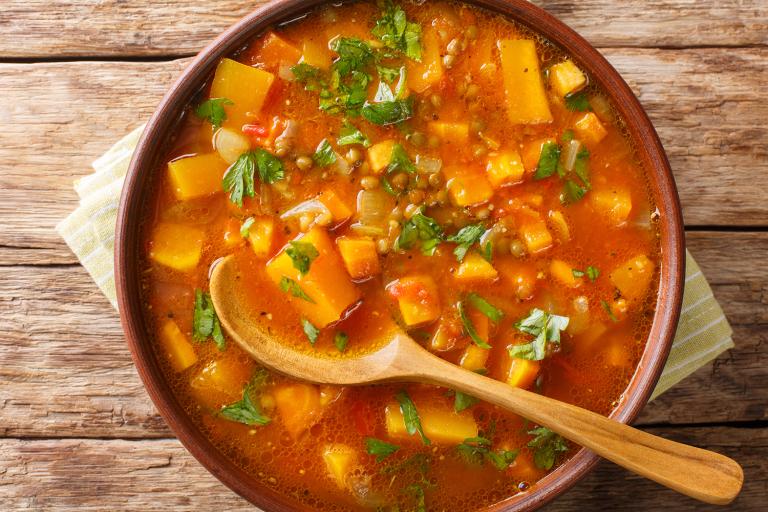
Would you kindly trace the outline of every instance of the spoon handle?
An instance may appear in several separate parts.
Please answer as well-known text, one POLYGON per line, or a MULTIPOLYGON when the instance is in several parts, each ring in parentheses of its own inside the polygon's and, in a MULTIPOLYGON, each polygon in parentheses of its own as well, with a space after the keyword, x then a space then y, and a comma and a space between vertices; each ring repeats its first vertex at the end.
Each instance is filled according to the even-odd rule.
POLYGON ((460 368, 435 357, 429 365, 424 357, 424 363, 409 369, 419 380, 456 389, 511 411, 551 430, 613 462, 635 473, 703 502, 722 505, 730 503, 738 494, 743 484, 743 469, 733 460, 720 454, 668 440, 620 423, 596 413, 497 381, 460 368))

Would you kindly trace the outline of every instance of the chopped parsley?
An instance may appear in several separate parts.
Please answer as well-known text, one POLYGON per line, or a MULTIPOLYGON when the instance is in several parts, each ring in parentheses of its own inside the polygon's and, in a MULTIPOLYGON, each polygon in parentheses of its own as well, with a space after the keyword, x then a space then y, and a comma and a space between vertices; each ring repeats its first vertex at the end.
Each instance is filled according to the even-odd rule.
POLYGON ((249 425, 266 425, 271 421, 269 417, 263 415, 259 406, 251 398, 251 393, 261 386, 268 376, 266 370, 260 370, 254 377, 249 384, 244 387, 242 400, 226 406, 219 411, 219 415, 229 420, 249 425))
POLYGON ((536 180, 544 179, 553 175, 558 170, 558 166, 561 153, 561 148, 556 142, 548 141, 542 145, 540 156, 534 176, 536 180))
POLYGON ((558 454, 569 451, 566 441, 558 434, 545 427, 540 427, 533 430, 527 433, 536 437, 526 445, 534 450, 534 462, 537 467, 544 470, 550 470, 555 464, 558 454))
POLYGON ((618 318, 615 315, 609 303, 605 300, 601 300, 601 304, 603 308, 606 312, 610 319, 614 322, 618 322, 618 318))
POLYGON ((214 129, 218 129, 227 118, 226 112, 224 106, 227 105, 235 105, 232 101, 226 98, 211 98, 200 104, 195 110, 195 115, 210 122, 214 129))
POLYGON ((585 147, 577 154, 573 170, 575 177, 567 179, 564 185, 562 203, 569 204, 579 201, 591 188, 591 184, 589 174, 589 159, 590 153, 585 147))
POLYGON ((407 433, 413 435, 418 432, 424 445, 430 445, 431 441, 424 434, 418 412, 415 405, 405 390, 403 390, 397 393, 396 398, 400 405, 400 409, 402 414, 407 433))
POLYGON ((300 63, 291 67, 291 71, 298 82, 305 84, 305 89, 309 91, 320 90, 327 86, 324 74, 322 70, 306 63, 300 63))
POLYGON ((565 104, 568 110, 573 111, 577 111, 582 112, 591 110, 587 94, 583 91, 580 92, 572 93, 565 96, 565 104))
POLYGON ((337 140, 337 144, 341 146, 345 145, 360 144, 367 148, 371 146, 372 144, 369 138, 353 125, 346 120, 342 128, 341 128, 339 137, 337 140))
POLYGON ((470 304, 495 323, 499 323, 505 314, 500 310, 491 304, 477 293, 471 292, 466 297, 470 304))
POLYGON ((399 5, 395 5, 391 0, 386 0, 381 4, 382 10, 382 17, 377 21, 375 26, 372 30, 373 35, 380 39, 386 47, 400 52, 404 54, 409 58, 417 61, 421 61, 421 25, 407 20, 405 11, 399 5))
POLYGON ((534 308, 527 316, 516 323, 514 327, 523 332, 536 337, 531 343, 509 346, 510 357, 531 360, 543 360, 546 355, 546 348, 548 343, 552 343, 559 344, 561 332, 567 328, 569 321, 568 317, 555 315, 537 308, 534 308))
POLYGON ((315 302, 311 297, 307 295, 296 281, 287 277, 283 276, 280 281, 279 286, 280 290, 286 293, 290 293, 294 297, 301 299, 314 304, 315 302))
POLYGON ((193 338, 200 343, 206 341, 209 337, 213 339, 219 350, 225 350, 225 339, 209 293, 204 292, 200 289, 196 289, 193 316, 193 338))
POLYGON ((319 144, 315 152, 312 157, 313 161, 320 167, 326 167, 336 162, 337 156, 330 143, 327 139, 323 139, 319 144))
POLYGON ((309 340, 311 345, 315 346, 314 345, 316 342, 320 333, 320 329, 313 325, 310 321, 305 318, 301 318, 302 329, 309 340))
POLYGON ((271 184, 284 179, 285 174, 282 162, 275 156, 263 149, 259 148, 242 154, 238 159, 225 173, 222 182, 224 190, 228 191, 232 202, 242 207, 243 196, 255 197, 254 181, 256 172, 263 183, 271 184))
POLYGON ((339 352, 343 352, 346 350, 349 340, 348 335, 344 332, 340 331, 335 334, 334 339, 334 344, 339 352))
POLYGON ((390 159, 390 163, 386 169, 387 174, 399 171, 403 171, 411 174, 416 172, 416 168, 402 145, 398 143, 394 145, 390 159))
POLYGON ((308 242, 296 241, 290 241, 289 246, 285 251, 292 261, 294 267, 303 275, 307 274, 313 261, 319 256, 319 253, 315 246, 308 242))
POLYGON ((561 136, 561 140, 563 143, 567 143, 574 139, 574 133, 573 131, 569 129, 570 130, 565 130, 561 136))
POLYGON ((406 80, 405 67, 400 67, 400 77, 396 92, 393 92, 391 88, 383 81, 380 82, 373 102, 365 101, 361 111, 362 116, 371 123, 379 125, 388 125, 400 123, 412 117, 413 113, 412 103, 410 99, 403 97, 406 90, 405 83, 406 80))
POLYGON ((457 413, 471 407, 480 401, 477 398, 459 391, 455 391, 454 404, 454 409, 457 413))
POLYGON ((466 309, 463 301, 458 301, 457 307, 464 329, 475 344, 482 348, 487 349, 491 348, 487 341, 482 339, 477 332, 474 326, 466 312, 466 309))
POLYGON ((472 437, 466 439, 456 447, 458 451, 467 461, 478 464, 482 464, 486 460, 492 463, 494 467, 501 471, 507 469, 515 460, 518 454, 518 450, 503 450, 493 451, 491 448, 491 440, 482 436, 472 437))
POLYGON ((585 271, 577 270, 579 269, 572 269, 572 273, 574 277, 578 278, 586 276, 593 282, 599 277, 600 273, 599 269, 593 266, 588 266, 585 271))
POLYGON ((379 463, 400 449, 400 447, 372 437, 367 437, 365 440, 367 454, 376 456, 376 462, 379 463))
POLYGON ((486 230, 484 225, 481 223, 468 225, 462 228, 455 234, 448 237, 446 241, 458 244, 453 252, 459 262, 463 261, 468 251, 475 243, 479 242, 486 230))
POLYGON ((251 227, 255 221, 254 217, 248 217, 242 224, 240 229, 240 233, 241 237, 246 238, 250 237, 249 236, 249 231, 251 227))
POLYGON ((422 213, 418 212, 411 217, 403 226, 402 230, 395 243, 395 250, 407 249, 411 249, 417 241, 421 243, 421 250, 423 254, 429 256, 434 255, 437 247, 444 237, 442 229, 433 218, 426 216, 422 213))

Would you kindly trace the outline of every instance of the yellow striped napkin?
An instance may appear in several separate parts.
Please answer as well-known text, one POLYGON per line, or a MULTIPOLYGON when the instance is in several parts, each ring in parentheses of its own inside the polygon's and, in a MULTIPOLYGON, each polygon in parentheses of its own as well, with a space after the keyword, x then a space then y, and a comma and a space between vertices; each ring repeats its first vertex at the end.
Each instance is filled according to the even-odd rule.
MULTIPOLYGON (((80 206, 56 226, 57 230, 113 306, 117 309, 113 263, 114 233, 118 204, 124 176, 128 168, 132 153, 145 126, 141 126, 118 142, 102 156, 93 163, 94 172, 76 181, 74 187, 80 198, 80 206)), ((669 358, 652 398, 656 397, 725 351, 733 347, 732 331, 703 274, 691 255, 687 253, 685 288, 681 318, 669 358)))

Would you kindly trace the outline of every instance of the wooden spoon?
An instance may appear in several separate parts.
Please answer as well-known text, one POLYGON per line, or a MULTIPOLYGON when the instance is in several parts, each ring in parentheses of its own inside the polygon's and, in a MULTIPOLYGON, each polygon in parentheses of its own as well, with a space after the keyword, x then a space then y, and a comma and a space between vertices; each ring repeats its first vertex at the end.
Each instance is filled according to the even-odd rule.
POLYGON ((376 351, 355 357, 324 358, 294 349, 276 339, 254 316, 239 280, 244 280, 234 257, 230 256, 216 262, 211 272, 210 291, 215 308, 222 325, 231 337, 258 362, 276 371, 295 378, 322 384, 349 385, 364 385, 396 381, 419 382, 443 386, 463 392, 511 411, 551 430, 627 469, 681 493, 707 503, 728 504, 738 495, 743 483, 743 469, 732 459, 716 453, 667 440, 614 421, 599 414, 500 382, 460 368, 426 351, 407 335, 395 327, 388 335, 389 341, 376 351))

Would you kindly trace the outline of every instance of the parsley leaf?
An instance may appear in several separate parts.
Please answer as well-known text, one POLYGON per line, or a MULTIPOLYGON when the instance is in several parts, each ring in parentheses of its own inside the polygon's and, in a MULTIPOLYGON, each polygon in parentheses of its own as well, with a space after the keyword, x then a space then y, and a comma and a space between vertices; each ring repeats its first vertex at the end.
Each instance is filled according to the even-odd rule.
POLYGON ((199 342, 205 342, 210 336, 215 342, 220 351, 225 349, 225 341, 219 320, 217 316, 209 293, 204 292, 200 289, 196 289, 193 316, 193 338, 199 342))
POLYGON ((296 281, 287 277, 283 276, 280 281, 279 286, 281 290, 286 293, 290 293, 294 297, 299 298, 308 302, 314 304, 315 302, 311 297, 307 295, 296 281))
POLYGON ((485 460, 490 461, 498 470, 502 471, 508 468, 514 461, 518 454, 518 450, 500 450, 496 452, 490 448, 491 441, 485 437, 477 436, 478 437, 468 438, 456 447, 459 452, 467 461, 475 463, 481 463, 485 460))
POLYGON ((550 141, 543 144, 534 176, 534 179, 539 180, 552 176, 557 170, 558 165, 561 152, 561 149, 557 143, 550 141))
POLYGON ((377 63, 376 68, 380 78, 384 81, 391 83, 399 76, 400 72, 399 68, 390 67, 377 63))
POLYGON ((565 104, 568 110, 584 112, 585 111, 590 111, 591 109, 588 98, 586 92, 582 91, 580 92, 572 93, 565 96, 565 104))
POLYGON ((350 37, 341 37, 332 42, 331 49, 340 56, 333 64, 333 70, 343 77, 350 74, 354 71, 363 71, 366 66, 373 60, 374 56, 371 47, 364 41, 358 38, 350 37))
POLYGON ((433 218, 423 215, 420 211, 411 217, 403 226, 402 230, 395 243, 395 250, 406 249, 412 248, 417 241, 420 241, 422 253, 429 256, 434 255, 437 247, 443 239, 443 233, 442 229, 433 218))
POLYGON ((265 378, 266 372, 264 371, 261 375, 257 374, 251 382, 243 389, 243 398, 239 401, 223 407, 219 412, 221 416, 229 420, 249 425, 267 425, 272 419, 262 414, 261 410, 257 403, 253 402, 251 398, 251 393, 265 378))
POLYGON ((242 238, 248 238, 249 236, 249 232, 250 228, 253 224, 255 222, 255 218, 253 217, 248 217, 242 224, 240 230, 240 234, 242 238))
POLYGON ((474 343, 480 347, 486 349, 490 349, 491 347, 488 343, 479 336, 466 312, 463 300, 456 303, 459 315, 465 330, 474 343))
POLYGON ((367 437, 365 440, 367 454, 376 456, 376 462, 379 463, 400 449, 400 447, 372 437, 367 437))
POLYGON ((297 269, 303 275, 307 274, 313 261, 319 256, 319 252, 311 243, 298 241, 290 241, 289 243, 290 247, 287 248, 285 252, 291 259, 293 263, 293 267, 297 269))
POLYGON ((599 269, 593 266, 588 266, 586 270, 586 273, 590 280, 593 282, 599 277, 600 273, 599 269))
POLYGON ((214 129, 218 129, 221 125, 228 118, 224 106, 227 105, 235 105, 232 101, 226 98, 211 98, 200 104, 195 110, 195 115, 200 118, 206 120, 211 123, 214 129))
POLYGON ((349 341, 349 336, 344 332, 340 331, 335 334, 334 339, 334 345, 340 353, 345 351, 349 341))
POLYGON ((584 276, 585 274, 585 272, 576 269, 572 269, 572 275, 576 278, 580 278, 584 276))
POLYGON ((454 405, 454 409, 457 413, 462 411, 474 405, 480 401, 477 398, 459 391, 455 391, 454 405))
POLYGON ((567 143, 574 139, 574 134, 573 130, 568 129, 570 130, 565 130, 561 136, 561 140, 563 143, 567 143))
POLYGON ((453 252, 459 262, 463 261, 471 246, 480 241, 481 236, 482 237, 486 230, 482 223, 468 225, 462 228, 455 234, 448 237, 446 241, 451 242, 459 244, 458 245, 453 252))
POLYGON ((284 170, 282 162, 275 156, 263 149, 259 148, 242 154, 234 164, 228 168, 224 175, 222 183, 224 189, 230 193, 230 201, 242 207, 243 196, 255 197, 254 181, 257 170, 260 179, 263 183, 271 184, 284 179, 284 170))
POLYGON ((316 150, 312 157, 313 161, 320 167, 326 167, 336 162, 337 158, 335 151, 327 139, 323 139, 319 144, 316 150))
POLYGON ((402 145, 398 143, 394 145, 391 155, 389 164, 386 170, 387 174, 399 171, 403 171, 411 174, 416 172, 416 168, 402 145))
POLYGON ((415 405, 405 390, 403 390, 397 393, 396 398, 400 405, 400 409, 403 417, 407 433, 413 436, 417 431, 425 445, 430 445, 431 441, 424 434, 418 413, 415 405))
POLYGON ((407 21, 406 14, 400 5, 396 5, 390 0, 386 0, 382 5, 382 18, 377 21, 372 33, 382 41, 386 47, 402 52, 409 58, 417 61, 421 61, 421 26, 416 23, 407 21))
POLYGON ((303 330, 310 342, 313 347, 317 340, 320 333, 320 329, 313 325, 310 321, 305 318, 301 318, 301 322, 303 330))
POLYGON ((500 310, 491 304, 478 294, 471 291, 466 297, 470 304, 495 323, 499 323, 505 314, 500 310))
POLYGON ((603 308, 606 312, 610 319, 614 322, 618 322, 618 319, 613 312, 613 311, 610 305, 607 301, 603 300, 601 300, 601 304, 603 308))
POLYGON ((400 68, 400 78, 398 83, 397 92, 393 93, 391 89, 384 81, 380 81, 375 98, 373 103, 365 101, 361 111, 362 116, 371 123, 379 125, 388 125, 400 123, 412 117, 413 113, 412 103, 410 98, 401 98, 405 90, 405 67, 400 68))
POLYGON ((563 438, 549 429, 544 427, 539 427, 527 433, 536 437, 526 445, 530 448, 534 449, 534 463, 539 469, 549 470, 554 466, 558 454, 563 453, 568 451, 568 446, 563 438))
POLYGON ((588 190, 578 184, 573 180, 569 179, 564 183, 563 194, 563 204, 571 204, 577 202, 583 198, 587 191, 588 190))
POLYGON ((309 91, 320 90, 327 86, 326 78, 322 70, 306 63, 300 63, 291 67, 291 71, 298 82, 305 84, 305 89, 309 91))
POLYGON ((341 146, 355 144, 360 144, 367 148, 371 146, 372 144, 368 137, 353 125, 346 121, 340 131, 340 135, 336 143, 341 146))
POLYGON ((546 355, 546 348, 548 341, 559 345, 560 341, 560 333, 567 328, 569 321, 569 317, 554 315, 535 307, 527 316, 516 323, 514 327, 523 332, 536 337, 531 343, 509 346, 510 357, 531 360, 543 360, 546 355))

